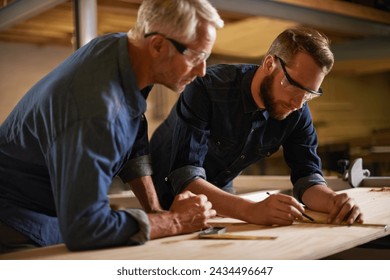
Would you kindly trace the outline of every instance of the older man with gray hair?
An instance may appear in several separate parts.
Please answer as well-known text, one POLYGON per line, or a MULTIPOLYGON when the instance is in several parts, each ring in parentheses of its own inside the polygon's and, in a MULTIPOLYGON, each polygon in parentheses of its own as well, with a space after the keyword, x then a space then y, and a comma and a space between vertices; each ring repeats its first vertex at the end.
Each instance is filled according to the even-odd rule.
POLYGON ((148 148, 147 122, 144 116, 147 97, 154 83, 160 83, 175 91, 181 91, 196 77, 205 75, 206 62, 216 38, 216 29, 223 27, 223 22, 215 9, 205 0, 144 0, 140 6, 136 26, 127 33, 108 34, 95 39, 78 50, 29 90, 0 127, 0 252, 64 243, 70 250, 82 250, 118 246, 142 244, 150 239, 195 231, 206 226, 207 219, 216 214, 205 196, 185 192, 176 199, 169 211, 162 211, 150 177, 152 171, 148 148), (110 208, 107 194, 113 177, 118 175, 130 184, 145 210, 133 209, 115 210, 110 208))

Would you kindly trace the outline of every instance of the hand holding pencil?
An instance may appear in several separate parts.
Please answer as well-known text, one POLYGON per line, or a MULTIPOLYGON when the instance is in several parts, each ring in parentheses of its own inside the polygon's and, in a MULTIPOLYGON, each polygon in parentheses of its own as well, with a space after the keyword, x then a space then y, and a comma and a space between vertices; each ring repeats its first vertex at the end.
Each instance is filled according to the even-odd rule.
POLYGON ((263 216, 266 221, 261 222, 261 224, 272 225, 288 225, 292 224, 295 220, 301 221, 305 219, 312 221, 313 219, 306 214, 304 206, 293 197, 288 195, 282 194, 281 193, 273 194, 266 192, 269 196, 263 201, 259 202, 262 206, 263 216))
MULTIPOLYGON (((315 218, 310 217, 310 216, 303 212, 302 213, 301 212, 302 216, 306 218, 312 222, 316 221, 313 219, 315 218)), ((266 192, 267 195, 272 195, 268 192, 266 192)))

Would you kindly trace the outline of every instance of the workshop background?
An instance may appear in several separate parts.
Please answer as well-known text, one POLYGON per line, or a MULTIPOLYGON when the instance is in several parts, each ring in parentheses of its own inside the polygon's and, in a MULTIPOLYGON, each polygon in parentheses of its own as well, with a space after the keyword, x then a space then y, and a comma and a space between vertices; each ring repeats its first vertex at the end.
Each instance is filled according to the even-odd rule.
MULTIPOLYGON (((336 60, 334 68, 323 84, 324 96, 309 103, 319 138, 319 153, 322 159, 325 175, 335 175, 342 171, 339 160, 345 159, 351 162, 356 158, 363 158, 364 168, 368 168, 373 176, 389 176, 390 170, 390 0, 354 0, 348 1, 326 0, 282 0, 276 1, 242 0, 212 0, 225 22, 225 27, 217 32, 217 40, 207 64, 224 63, 259 63, 271 42, 281 31, 288 27, 299 25, 311 26, 325 33, 331 40, 336 60)), ((56 0, 2 0, 0 4, 0 123, 2 123, 19 100, 29 88, 60 63, 78 47, 97 35, 113 32, 126 32, 133 26, 141 0, 76 0, 72 1, 56 0)), ((148 99, 148 117, 151 135, 155 128, 167 115, 179 95, 162 86, 156 86, 148 99)), ((276 155, 255 164, 245 170, 244 174, 269 175, 288 175, 289 171, 283 160, 281 150, 276 155)))

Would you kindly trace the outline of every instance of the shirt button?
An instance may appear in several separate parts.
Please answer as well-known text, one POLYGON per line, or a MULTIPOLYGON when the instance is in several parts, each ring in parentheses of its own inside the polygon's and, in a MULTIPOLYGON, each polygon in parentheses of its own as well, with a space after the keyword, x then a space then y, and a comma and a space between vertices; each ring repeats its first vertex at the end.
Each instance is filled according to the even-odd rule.
POLYGON ((229 170, 226 171, 227 174, 231 174, 231 171, 229 170))
POLYGON ((245 155, 241 155, 240 158, 241 160, 242 158, 242 160, 246 158, 246 156, 245 155))
POLYGON ((166 183, 168 181, 168 177, 166 177, 164 179, 166 183))
POLYGON ((272 154, 270 152, 267 152, 266 156, 268 157, 272 154))
POLYGON ((256 130, 253 129, 251 129, 250 133, 252 133, 256 130))
POLYGON ((222 144, 220 143, 222 142, 218 141, 216 143, 218 146, 222 144))

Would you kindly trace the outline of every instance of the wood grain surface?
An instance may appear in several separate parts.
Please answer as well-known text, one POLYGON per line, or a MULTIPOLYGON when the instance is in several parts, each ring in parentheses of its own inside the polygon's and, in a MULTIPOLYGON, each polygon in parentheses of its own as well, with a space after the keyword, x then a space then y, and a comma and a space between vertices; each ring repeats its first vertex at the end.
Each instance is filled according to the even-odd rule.
MULTIPOLYGON (((272 236, 278 238, 266 240, 247 240, 199 239, 199 232, 149 241, 142 246, 110 248, 110 249, 76 252, 70 252, 64 245, 60 245, 8 254, 0 255, 0 259, 145 259, 253 259, 319 259, 357 246, 387 235, 390 233, 382 226, 336 225, 326 224, 326 214, 307 210, 308 214, 314 218, 318 223, 295 223, 290 226, 262 226, 250 224, 234 219, 220 217, 210 220, 211 226, 222 226, 227 228, 226 233, 242 236, 272 236)), ((358 202, 365 216, 365 223, 371 224, 390 225, 390 192, 375 191, 371 188, 357 188, 344 190, 358 202)), ((263 191, 258 193, 246 194, 247 198, 258 200, 267 197, 263 191)))

